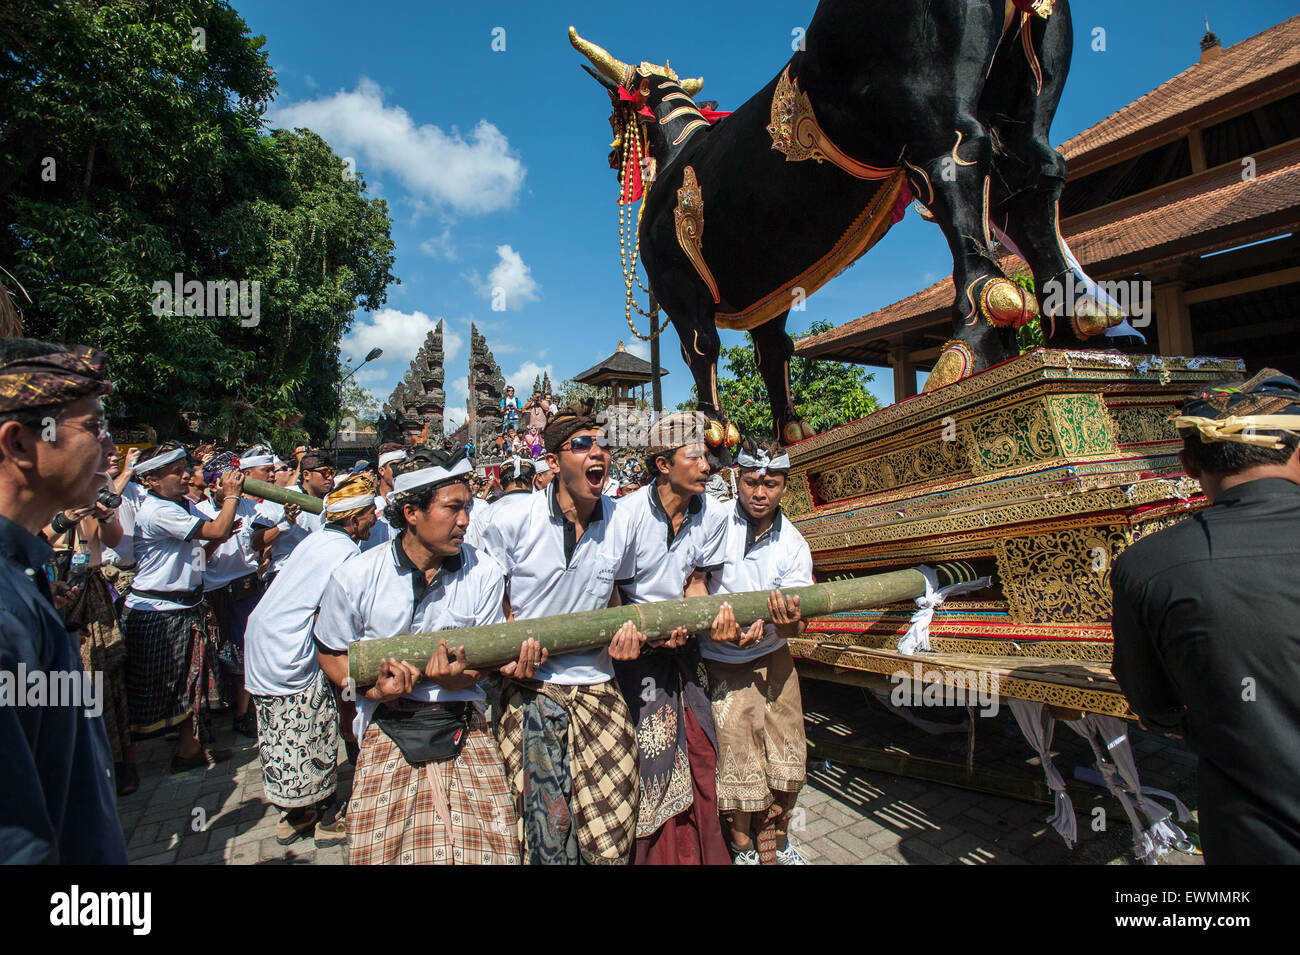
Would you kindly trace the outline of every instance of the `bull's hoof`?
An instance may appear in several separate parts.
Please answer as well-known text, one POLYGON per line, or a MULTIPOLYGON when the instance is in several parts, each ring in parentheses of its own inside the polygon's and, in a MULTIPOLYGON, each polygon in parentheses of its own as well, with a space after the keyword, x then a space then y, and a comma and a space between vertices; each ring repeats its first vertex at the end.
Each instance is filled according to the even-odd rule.
POLYGON ((964 342, 953 340, 947 343, 924 385, 923 393, 928 393, 972 375, 975 363, 974 356, 969 346, 964 342))
POLYGON ((815 435, 815 431, 807 422, 800 419, 789 421, 782 430, 782 439, 784 444, 790 445, 815 435))
POLYGON ((1006 278, 995 277, 989 280, 982 289, 979 296, 979 303, 982 314, 991 325, 1000 328, 1018 328, 1037 318, 1040 312, 1035 297, 1006 278))
POLYGON ((1121 323, 1125 317, 1123 312, 1113 305, 1099 301, 1091 294, 1078 301, 1071 317, 1071 326, 1077 338, 1082 341, 1102 334, 1108 329, 1121 323))

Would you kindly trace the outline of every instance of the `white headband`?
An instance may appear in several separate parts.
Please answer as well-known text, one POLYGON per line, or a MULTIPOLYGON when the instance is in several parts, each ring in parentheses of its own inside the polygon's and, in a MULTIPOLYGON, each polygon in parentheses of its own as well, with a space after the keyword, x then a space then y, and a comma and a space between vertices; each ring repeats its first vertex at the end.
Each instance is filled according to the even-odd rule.
POLYGON ((376 466, 381 467, 396 462, 406 460, 408 456, 406 450, 394 450, 380 455, 376 466))
POLYGON ((433 466, 401 474, 396 477, 394 481, 393 493, 400 494, 426 486, 440 483, 470 472, 472 467, 467 459, 463 458, 449 469, 433 466))
POLYGON ((160 468, 186 457, 186 449, 182 446, 156 456, 136 465, 134 469, 135 473, 139 474, 160 468))
POLYGON ((329 513, 337 513, 367 506, 375 502, 375 494, 364 494, 344 498, 334 501, 327 501, 325 510, 329 513))
POLYGON ((240 457, 240 469, 248 469, 253 467, 266 466, 273 466, 276 460, 275 456, 270 454, 247 457, 240 457))
POLYGON ((788 470, 791 465, 788 453, 783 453, 774 458, 769 458, 766 452, 758 449, 756 458, 741 450, 736 460, 738 466, 742 468, 753 468, 759 476, 766 475, 768 470, 788 470))
POLYGON ((513 476, 515 480, 521 477, 521 468, 522 460, 520 456, 516 455, 512 457, 513 467, 513 476))
POLYGON ((535 472, 539 474, 547 472, 551 470, 547 460, 544 456, 535 460, 534 464, 535 472))

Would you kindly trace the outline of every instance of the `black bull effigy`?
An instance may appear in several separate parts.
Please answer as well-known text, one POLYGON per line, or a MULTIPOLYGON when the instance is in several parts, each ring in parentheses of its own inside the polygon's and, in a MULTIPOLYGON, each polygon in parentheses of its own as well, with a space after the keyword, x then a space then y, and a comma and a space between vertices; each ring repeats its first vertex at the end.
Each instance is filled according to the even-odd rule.
POLYGON ((929 391, 1016 355, 1014 329, 1041 316, 1047 345, 1071 347, 1129 330, 1119 306, 1086 276, 1059 233, 1057 203, 1066 179, 1066 162, 1048 143, 1048 132, 1069 70, 1073 36, 1068 0, 822 0, 806 31, 804 45, 769 84, 729 115, 695 103, 703 79, 681 79, 667 64, 625 64, 570 29, 570 42, 591 61, 614 102, 614 156, 622 187, 620 202, 635 202, 646 189, 637 238, 650 287, 675 327, 697 387, 699 407, 711 419, 710 444, 735 441, 717 392, 718 328, 745 330, 751 334, 778 436, 791 443, 813 433, 797 415, 788 377, 793 345, 784 328, 788 310, 870 249, 915 199, 943 230, 954 258, 953 332, 926 384, 929 391), (1037 294, 1028 294, 1003 274, 992 251, 994 235, 1024 258, 1035 278, 1037 294), (1068 275, 1092 293, 1060 310, 1048 293, 1068 275))

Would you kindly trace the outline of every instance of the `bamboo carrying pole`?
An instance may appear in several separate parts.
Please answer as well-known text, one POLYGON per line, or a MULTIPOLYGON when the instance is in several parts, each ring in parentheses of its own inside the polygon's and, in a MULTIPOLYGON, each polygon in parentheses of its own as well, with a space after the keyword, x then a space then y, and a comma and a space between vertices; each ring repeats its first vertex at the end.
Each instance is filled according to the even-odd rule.
MULTIPOLYGON (((369 686, 378 679, 381 659, 392 658, 424 668, 442 638, 452 647, 464 645, 469 668, 493 667, 517 659, 521 644, 531 636, 553 655, 607 645, 624 622, 630 621, 651 640, 666 638, 679 626, 694 634, 708 631, 723 602, 731 603, 737 622, 743 627, 768 616, 767 590, 676 599, 439 632, 405 635, 353 642, 349 648, 349 674, 358 686, 369 686)), ((911 569, 784 590, 786 596, 799 596, 802 616, 806 619, 889 604, 925 595, 926 579, 919 570, 911 569)), ((938 564, 939 586, 976 579, 975 569, 966 563, 938 564)))
POLYGON ((281 504, 294 504, 303 511, 313 514, 320 514, 323 507, 323 500, 301 492, 247 477, 242 488, 245 494, 281 504))

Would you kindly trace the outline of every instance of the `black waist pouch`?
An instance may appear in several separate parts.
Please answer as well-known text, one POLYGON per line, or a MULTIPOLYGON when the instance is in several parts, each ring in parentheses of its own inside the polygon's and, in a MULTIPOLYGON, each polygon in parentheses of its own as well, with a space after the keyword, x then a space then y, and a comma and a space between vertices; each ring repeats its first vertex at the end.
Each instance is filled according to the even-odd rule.
POLYGON ((400 750, 404 758, 412 765, 418 765, 431 761, 440 762, 454 758, 462 749, 467 737, 473 704, 466 701, 421 706, 405 700, 381 706, 372 719, 400 750))

